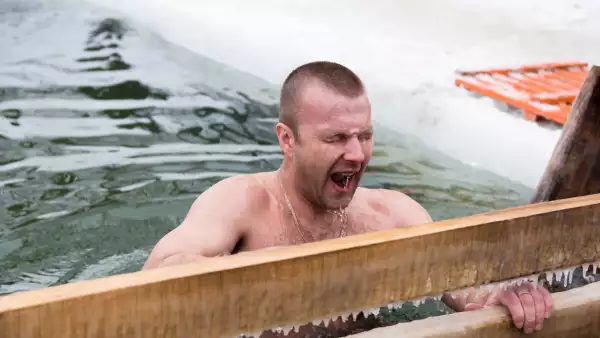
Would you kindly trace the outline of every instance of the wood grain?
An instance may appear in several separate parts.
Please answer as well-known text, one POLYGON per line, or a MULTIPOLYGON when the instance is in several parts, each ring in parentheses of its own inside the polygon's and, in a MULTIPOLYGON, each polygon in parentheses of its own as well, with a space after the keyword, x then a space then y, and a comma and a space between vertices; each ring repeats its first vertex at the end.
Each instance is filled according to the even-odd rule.
POLYGON ((296 246, 257 251, 206 260, 202 262, 114 276, 14 294, 0 298, 0 338, 144 337, 230 337, 243 332, 254 332, 287 324, 303 324, 319 318, 332 316, 385 304, 493 281, 499 281, 547 270, 600 260, 600 194, 519 207, 414 227, 377 232, 296 246))
MULTIPOLYGON (((467 338, 521 338, 527 336, 513 326, 507 311, 499 306, 471 312, 464 312, 429 318, 395 325, 349 336, 349 338, 467 338)), ((554 309, 552 316, 545 320, 543 329, 531 336, 536 338, 593 337, 600 337, 600 287, 600 283, 593 283, 588 285, 567 291, 552 294, 554 309)))
POLYGON ((545 172, 540 181, 532 201, 533 203, 593 194, 600 192, 600 66, 592 66, 571 109, 566 123, 554 150, 545 172))

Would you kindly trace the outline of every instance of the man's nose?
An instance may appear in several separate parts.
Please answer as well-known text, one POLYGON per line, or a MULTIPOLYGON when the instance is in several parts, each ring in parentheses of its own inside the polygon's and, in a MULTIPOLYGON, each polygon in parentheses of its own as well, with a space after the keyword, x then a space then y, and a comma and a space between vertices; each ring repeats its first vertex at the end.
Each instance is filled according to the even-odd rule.
POLYGON ((365 156, 362 144, 357 137, 353 137, 348 139, 346 146, 344 157, 345 160, 355 162, 364 162, 365 156))

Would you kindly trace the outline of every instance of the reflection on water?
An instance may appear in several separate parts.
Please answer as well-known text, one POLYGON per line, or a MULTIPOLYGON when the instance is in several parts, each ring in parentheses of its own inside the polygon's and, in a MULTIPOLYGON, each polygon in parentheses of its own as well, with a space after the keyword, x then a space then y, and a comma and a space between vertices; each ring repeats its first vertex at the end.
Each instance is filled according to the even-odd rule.
MULTIPOLYGON (((43 287, 137 270, 157 240, 181 221, 194 198, 216 182, 231 175, 277 169, 281 159, 273 128, 277 112, 275 87, 253 77, 166 43, 150 33, 130 28, 123 22, 77 3, 4 1, 0 5, 0 25, 3 35, 0 41, 0 146, 0 294, 43 287)), ((526 188, 451 160, 422 146, 419 142, 393 133, 378 125, 375 152, 363 185, 403 190, 424 204, 435 219, 455 217, 526 203, 532 192, 526 188)))
POLYGON ((2 63, 0 70, 0 185, 2 193, 2 211, 0 215, 0 293, 7 293, 139 269, 151 245, 167 231, 179 223, 195 197, 218 180, 236 174, 275 169, 280 159, 272 131, 277 106, 258 101, 232 89, 212 87, 197 73, 172 63, 166 55, 150 64, 143 56, 163 51, 155 49, 138 34, 116 19, 92 16, 91 11, 80 7, 65 12, 58 2, 43 6, 2 3, 8 7, 19 5, 22 11, 3 10, 2 24, 16 45, 2 63), (58 34, 49 34, 35 29, 29 34, 23 34, 31 26, 58 34), (162 87, 158 75, 167 77, 162 87), (68 40, 63 46, 61 35, 68 40), (182 81, 174 87, 167 84, 182 81))

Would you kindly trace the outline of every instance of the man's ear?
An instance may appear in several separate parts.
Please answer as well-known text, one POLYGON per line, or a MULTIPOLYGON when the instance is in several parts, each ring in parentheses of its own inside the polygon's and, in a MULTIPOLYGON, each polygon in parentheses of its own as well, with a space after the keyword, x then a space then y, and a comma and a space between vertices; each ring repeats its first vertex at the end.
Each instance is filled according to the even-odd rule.
POLYGON ((291 128, 284 124, 280 122, 275 127, 279 143, 282 150, 285 156, 291 156, 293 149, 295 145, 295 139, 291 128))

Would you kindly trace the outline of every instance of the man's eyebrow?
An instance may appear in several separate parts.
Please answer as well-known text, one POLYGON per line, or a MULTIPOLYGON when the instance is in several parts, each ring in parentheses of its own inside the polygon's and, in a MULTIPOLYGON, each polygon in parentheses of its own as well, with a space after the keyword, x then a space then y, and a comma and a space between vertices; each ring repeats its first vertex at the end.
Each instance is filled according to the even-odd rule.
MULTIPOLYGON (((326 137, 341 136, 347 136, 352 134, 354 133, 349 133, 345 131, 339 130, 333 130, 329 131, 326 131, 321 134, 326 137)), ((367 127, 359 130, 354 134, 356 134, 360 135, 365 134, 372 134, 373 132, 373 128, 371 127, 367 127)))
POLYGON ((365 127, 367 128, 363 128, 358 131, 357 134, 361 135, 362 134, 369 134, 373 133, 373 128, 371 127, 365 127))

